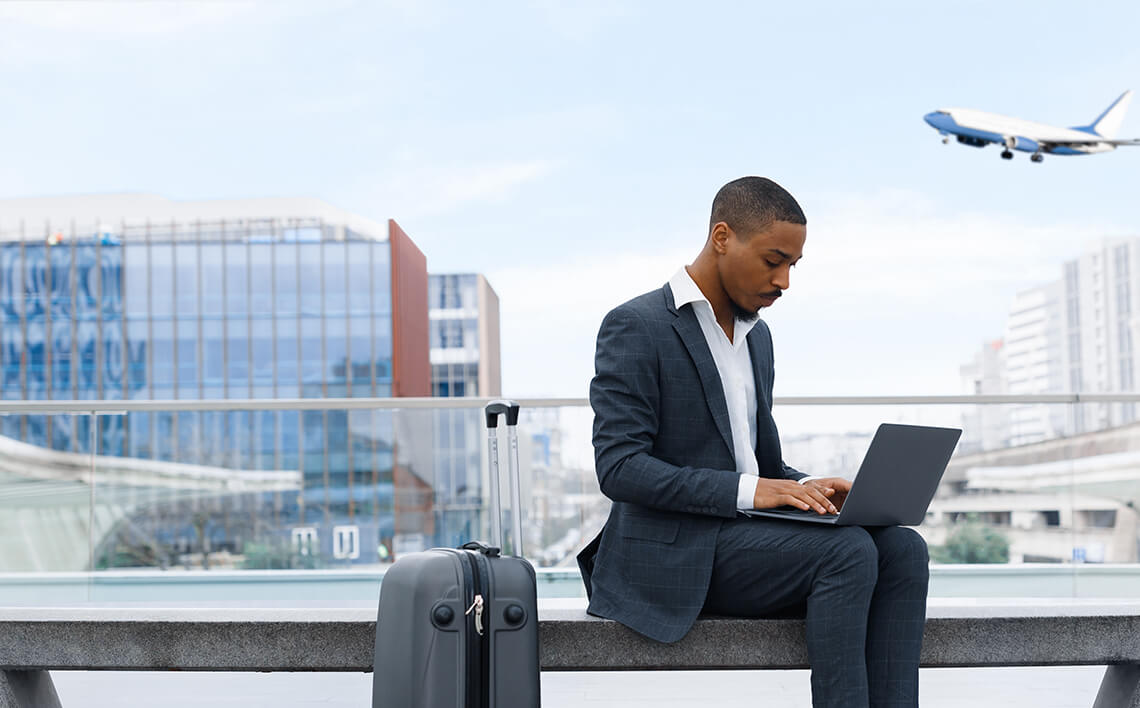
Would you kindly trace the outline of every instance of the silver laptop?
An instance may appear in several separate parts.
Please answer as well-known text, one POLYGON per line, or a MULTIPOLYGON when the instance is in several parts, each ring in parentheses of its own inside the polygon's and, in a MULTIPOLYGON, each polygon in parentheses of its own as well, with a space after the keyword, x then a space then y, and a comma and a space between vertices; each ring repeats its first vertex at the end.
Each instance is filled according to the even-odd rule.
POLYGON ((863 460, 846 500, 838 514, 821 514, 792 507, 742 511, 746 516, 769 517, 838 525, 877 526, 899 525, 916 526, 922 522, 962 432, 960 429, 884 423, 880 425, 863 460))

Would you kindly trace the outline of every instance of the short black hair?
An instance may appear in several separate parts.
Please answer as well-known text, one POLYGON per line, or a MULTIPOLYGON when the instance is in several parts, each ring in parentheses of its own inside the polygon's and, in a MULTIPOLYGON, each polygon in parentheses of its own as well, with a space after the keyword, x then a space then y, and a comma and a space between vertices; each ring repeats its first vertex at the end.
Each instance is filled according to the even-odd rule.
POLYGON ((718 222, 724 222, 741 237, 746 237, 768 228, 772 223, 780 221, 806 226, 806 218, 801 208, 792 195, 774 181, 763 177, 747 176, 729 182, 720 189, 713 200, 709 230, 718 222))

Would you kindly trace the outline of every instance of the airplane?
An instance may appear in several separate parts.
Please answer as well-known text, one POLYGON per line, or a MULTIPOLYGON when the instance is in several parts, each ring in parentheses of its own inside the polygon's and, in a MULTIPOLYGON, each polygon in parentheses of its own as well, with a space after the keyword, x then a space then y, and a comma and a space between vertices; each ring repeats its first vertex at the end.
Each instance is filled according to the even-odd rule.
POLYGON ((1009 160, 1013 158, 1013 150, 1032 153, 1029 160, 1036 163, 1043 162, 1044 153, 1063 155, 1079 155, 1107 152, 1124 145, 1140 145, 1140 139, 1117 139, 1116 137, 1132 97, 1132 90, 1126 91, 1089 125, 1063 128, 971 109, 951 108, 938 110, 925 115, 923 120, 942 134, 942 143, 947 144, 953 135, 962 144, 980 148, 990 144, 1003 145, 1002 159, 1009 160))

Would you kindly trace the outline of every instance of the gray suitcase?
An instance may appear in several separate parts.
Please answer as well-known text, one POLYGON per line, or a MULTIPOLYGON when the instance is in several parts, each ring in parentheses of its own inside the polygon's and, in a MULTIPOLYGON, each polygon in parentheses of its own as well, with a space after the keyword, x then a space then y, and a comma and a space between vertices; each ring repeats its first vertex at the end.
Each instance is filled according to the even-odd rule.
POLYGON ((517 433, 518 403, 496 400, 486 407, 490 458, 491 534, 498 547, 471 541, 459 549, 433 549, 400 558, 382 577, 374 660, 373 708, 536 708, 540 702, 536 579, 533 567, 521 557, 521 519, 517 433), (507 415, 514 557, 501 555, 502 542, 497 433, 498 417, 507 415))

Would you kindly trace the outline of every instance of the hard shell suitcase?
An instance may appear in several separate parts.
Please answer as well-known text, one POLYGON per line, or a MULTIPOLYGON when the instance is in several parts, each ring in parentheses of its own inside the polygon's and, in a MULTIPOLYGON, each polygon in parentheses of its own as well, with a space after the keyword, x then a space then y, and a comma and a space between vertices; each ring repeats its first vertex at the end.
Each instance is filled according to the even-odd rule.
POLYGON ((536 582, 534 569, 522 556, 517 432, 518 404, 508 401, 494 401, 486 407, 490 460, 491 532, 497 547, 471 541, 459 549, 438 548, 402 557, 386 572, 381 585, 374 660, 373 708, 536 708, 540 701, 536 582), (510 483, 512 499, 513 556, 503 556, 499 488, 497 422, 503 413, 507 419, 510 483))

